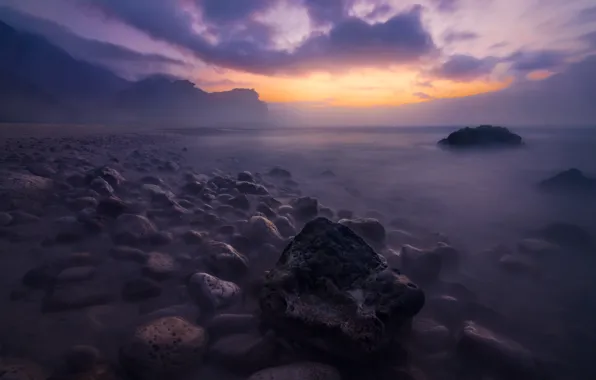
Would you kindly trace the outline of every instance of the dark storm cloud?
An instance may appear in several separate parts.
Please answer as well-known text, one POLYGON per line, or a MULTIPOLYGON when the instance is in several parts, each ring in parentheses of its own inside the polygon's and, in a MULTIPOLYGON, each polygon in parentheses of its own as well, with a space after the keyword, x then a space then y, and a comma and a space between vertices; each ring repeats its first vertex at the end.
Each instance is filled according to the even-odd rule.
POLYGON ((335 23, 328 34, 313 35, 291 53, 270 49, 244 35, 236 34, 220 40, 218 44, 211 44, 193 31, 189 15, 184 13, 172 2, 164 0, 146 0, 142 3, 125 2, 118 0, 96 0, 88 4, 99 5, 106 16, 115 17, 145 32, 154 38, 188 49, 205 62, 225 67, 258 73, 293 72, 315 69, 338 70, 356 65, 374 66, 412 62, 435 50, 435 46, 429 33, 425 30, 421 20, 422 8, 418 6, 395 16, 383 23, 369 24, 357 18, 347 18, 335 23))
POLYGON ((562 51, 550 50, 541 50, 539 51, 519 51, 509 56, 504 60, 512 62, 512 69, 523 72, 529 72, 539 70, 557 69, 564 64, 568 57, 568 53, 562 51))
POLYGON ((75 57, 86 61, 108 65, 125 65, 162 67, 169 65, 184 65, 184 62, 161 55, 140 53, 115 44, 96 40, 87 39, 75 34, 70 30, 54 22, 39 18, 4 7, 0 7, 0 19, 17 29, 43 36, 75 57))
POLYGON ((452 55, 447 61, 431 70, 431 74, 440 78, 463 82, 467 81, 471 81, 487 75, 491 73, 498 60, 492 57, 480 59, 467 55, 452 55))
POLYGON ((452 42, 467 41, 474 40, 480 37, 477 33, 468 31, 459 31, 449 30, 451 31, 447 31, 443 37, 444 41, 449 44, 454 43, 452 42))

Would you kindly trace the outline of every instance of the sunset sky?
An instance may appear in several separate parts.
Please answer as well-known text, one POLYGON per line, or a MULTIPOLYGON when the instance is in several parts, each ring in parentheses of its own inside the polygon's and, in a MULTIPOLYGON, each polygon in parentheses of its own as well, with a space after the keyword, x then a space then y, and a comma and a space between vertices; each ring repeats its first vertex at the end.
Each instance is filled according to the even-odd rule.
POLYGON ((329 106, 361 107, 390 106, 472 95, 499 90, 524 82, 541 81, 596 52, 596 2, 590 0, 218 0, 0 0, 9 12, 16 10, 25 17, 16 21, 24 27, 43 34, 76 56, 108 66, 124 77, 135 79, 154 73, 168 73, 191 80, 206 91, 228 90, 237 87, 254 88, 266 102, 300 104, 312 107, 329 106), (82 40, 91 43, 101 41, 123 49, 87 50, 82 40), (80 37, 77 44, 69 43, 68 33, 80 37))

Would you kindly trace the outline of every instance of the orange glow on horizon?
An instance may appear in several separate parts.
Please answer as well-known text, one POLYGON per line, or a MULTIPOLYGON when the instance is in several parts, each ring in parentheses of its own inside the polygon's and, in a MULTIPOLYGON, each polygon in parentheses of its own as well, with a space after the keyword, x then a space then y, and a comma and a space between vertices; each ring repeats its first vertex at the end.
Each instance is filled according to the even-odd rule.
POLYGON ((209 77, 212 85, 206 84, 202 88, 207 91, 225 91, 237 87, 254 88, 260 95, 262 101, 276 103, 300 103, 313 107, 337 106, 353 107, 395 106, 428 101, 416 94, 423 93, 430 99, 451 98, 471 96, 483 93, 497 91, 507 87, 511 84, 512 78, 501 81, 490 81, 456 82, 444 80, 433 81, 433 87, 423 87, 417 84, 418 71, 408 69, 390 70, 363 69, 342 74, 315 73, 293 76, 267 76, 228 70, 224 72, 214 71, 197 73, 197 77, 202 78, 209 77))

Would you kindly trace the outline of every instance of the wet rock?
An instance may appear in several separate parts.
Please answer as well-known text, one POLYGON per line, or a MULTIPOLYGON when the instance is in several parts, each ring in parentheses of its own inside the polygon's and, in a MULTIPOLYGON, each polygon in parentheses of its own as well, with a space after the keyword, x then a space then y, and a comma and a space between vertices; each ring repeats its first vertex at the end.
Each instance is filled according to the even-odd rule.
POLYGON ((189 278, 188 288, 190 295, 201 308, 207 310, 213 310, 226 307, 235 303, 241 298, 241 289, 233 282, 226 281, 206 273, 196 273, 189 278))
POLYGON ((7 226, 11 224, 13 220, 13 217, 8 213, 4 212, 0 212, 0 227, 2 227, 7 226))
POLYGON ((120 348, 120 364, 132 377, 140 379, 155 380, 176 378, 201 365, 202 357, 207 345, 207 336, 204 329, 191 323, 184 319, 176 317, 164 317, 146 323, 138 327, 129 341, 120 348))
POLYGON ((273 222, 277 228, 282 237, 290 237, 296 235, 296 229, 292 222, 286 217, 284 216, 279 216, 273 220, 273 222))
POLYGON ((233 247, 240 251, 246 251, 250 250, 252 244, 250 240, 246 236, 236 233, 230 237, 229 242, 233 247))
POLYGON ((131 280, 125 283, 122 290, 122 295, 123 299, 129 302, 135 302, 144 300, 150 298, 158 297, 161 293, 162 290, 160 285, 157 282, 147 278, 136 278, 138 279, 131 280))
POLYGON ((82 267, 73 267, 67 268, 60 272, 56 278, 57 283, 76 282, 83 281, 91 279, 96 273, 95 267, 89 266, 84 266, 82 267))
POLYGON ((271 169, 270 169, 268 173, 269 176, 279 178, 290 178, 292 177, 291 173, 287 170, 280 167, 275 167, 271 169))
POLYGON ((133 214, 121 214, 116 220, 114 228, 113 239, 116 243, 126 245, 134 245, 148 242, 151 236, 157 232, 156 226, 144 216, 133 214))
POLYGON ((434 353, 442 351, 448 348, 452 344, 452 340, 450 332, 448 328, 431 319, 425 318, 413 318, 412 331, 413 344, 428 352, 434 353))
POLYGON ((219 202, 223 204, 228 204, 234 197, 234 196, 230 194, 225 193, 223 194, 219 194, 216 199, 219 202))
POLYGON ((465 321, 464 327, 457 344, 458 353, 469 359, 477 361, 484 365, 502 372, 503 371, 518 375, 531 375, 536 374, 537 364, 535 359, 530 351, 518 343, 508 338, 498 334, 480 325, 473 321, 465 321))
POLYGON ((522 253, 533 255, 539 257, 560 252, 561 248, 557 245, 541 239, 527 238, 529 239, 524 239, 518 243, 518 250, 522 253))
POLYGON ((177 172, 180 168, 179 164, 176 163, 176 162, 169 160, 171 161, 167 161, 164 166, 164 169, 171 172, 177 172))
POLYGON ((131 247, 125 246, 117 246, 110 249, 110 254, 114 259, 124 261, 130 261, 140 263, 142 264, 146 262, 149 256, 149 254, 139 249, 131 247))
POLYGON ((118 189, 125 182, 125 178, 115 169, 108 166, 97 168, 87 173, 86 180, 88 183, 92 183, 95 179, 99 178, 105 181, 113 188, 118 189))
POLYGON ((415 245, 421 241, 418 238, 409 232, 403 230, 395 229, 387 231, 386 241, 389 246, 394 247, 400 247, 404 245, 415 245))
POLYGON ((416 281, 427 284, 437 280, 441 272, 442 266, 442 257, 436 251, 425 251, 409 245, 404 245, 400 252, 401 262, 405 273, 416 281))
POLYGON ((174 259, 172 256, 163 253, 157 252, 152 252, 148 254, 148 258, 143 269, 143 274, 146 276, 156 280, 165 280, 173 277, 177 274, 178 268, 174 259))
POLYGON ((285 216, 293 214, 294 210, 294 209, 292 206, 288 205, 283 205, 279 207, 278 210, 279 215, 285 216))
POLYGON ((238 173, 237 180, 241 182, 255 182, 253 175, 249 172, 247 171, 243 171, 245 172, 238 173))
POLYGON ((267 273, 260 297, 260 305, 263 322, 284 337, 317 349, 332 356, 360 361, 369 359, 387 348, 400 327, 421 310, 424 303, 424 293, 404 276, 389 269, 384 259, 379 255, 349 228, 321 217, 306 224, 302 231, 288 244, 275 267, 267 273), (366 299, 366 308, 361 307, 366 299))
POLYGON ((268 219, 262 216, 253 216, 249 220, 244 232, 244 233, 250 240, 258 245, 268 243, 275 245, 279 245, 283 240, 276 226, 268 219))
POLYGON ((167 245, 173 242, 173 235, 171 232, 165 231, 159 231, 153 234, 152 234, 149 240, 151 244, 158 246, 167 245))
POLYGON ((439 296, 435 296, 430 298, 427 303, 427 308, 432 314, 434 318, 444 323, 449 327, 453 327, 459 325, 462 321, 464 317, 466 309, 465 304, 455 297, 448 295, 441 295, 439 296))
POLYGON ((82 187, 86 185, 85 177, 82 173, 74 172, 69 174, 66 177, 66 182, 72 186, 75 187, 82 187))
POLYGON ((231 225, 222 225, 224 226, 220 226, 217 230, 218 233, 224 235, 233 235, 235 232, 235 226, 231 225))
POLYGON ((360 218, 356 219, 343 219, 339 221, 339 223, 348 227, 353 231, 364 239, 371 244, 376 245, 380 245, 384 244, 386 236, 386 232, 384 227, 377 219, 369 218, 360 218))
POLYGON ((73 209, 78 211, 82 210, 86 208, 91 208, 95 209, 98 205, 98 202, 96 198, 92 197, 81 197, 74 199, 69 202, 69 206, 73 209))
POLYGON ((523 145, 522 139, 519 135, 512 133, 509 129, 502 127, 487 125, 483 125, 475 128, 466 127, 452 133, 446 138, 439 141, 439 145, 458 148, 477 147, 515 147, 523 145))
POLYGON ((299 186, 298 182, 297 182, 292 179, 285 179, 283 182, 284 185, 288 187, 297 187, 299 186))
POLYGON ((107 197, 113 195, 114 191, 113 187, 106 181, 102 178, 98 177, 98 178, 93 179, 89 185, 91 189, 95 191, 99 194, 107 197))
POLYGON ((534 270, 534 266, 532 262, 529 258, 523 256, 517 255, 505 255, 499 259, 499 264, 503 269, 513 273, 532 273, 534 270))
POLYGON ((269 196, 259 196, 258 199, 259 203, 262 203, 274 210, 282 206, 282 203, 273 197, 269 196))
POLYGON ((268 218, 274 218, 276 215, 274 211, 266 204, 262 202, 258 204, 256 208, 256 211, 261 213, 267 217, 268 218))
POLYGON ((56 175, 56 172, 50 165, 42 163, 34 163, 27 166, 27 170, 34 175, 47 178, 51 178, 56 175))
POLYGON ((60 218, 55 221, 56 231, 55 240, 60 243, 69 243, 79 241, 83 239, 87 235, 87 231, 86 226, 75 217, 68 216, 60 218))
POLYGON ((249 334, 235 334, 226 336, 219 339, 214 342, 208 350, 207 357, 210 362, 240 374, 250 374, 277 364, 279 351, 275 342, 271 337, 267 336, 263 337, 255 333, 249 334))
POLYGON ((314 362, 299 362, 292 364, 265 369, 255 373, 248 378, 248 380, 329 380, 341 380, 341 376, 338 370, 328 365, 314 362))
POLYGON ((114 296, 106 289, 105 284, 97 283, 91 283, 87 282, 82 284, 72 284, 59 286, 55 287, 51 293, 46 297, 43 303, 42 311, 47 312, 59 312, 68 310, 85 308, 90 306, 107 304, 114 300, 114 296))
POLYGON ((322 207, 322 205, 319 209, 319 215, 331 219, 334 217, 334 213, 332 209, 327 207, 322 207))
MULTIPOLYGON (((299 220, 307 221, 315 218, 318 214, 318 201, 316 198, 306 197, 301 197, 291 200, 290 204, 293 208, 292 214, 299 220)), ((281 214, 281 209, 279 214, 281 214)))
POLYGON ((97 205, 96 211, 98 215, 107 216, 107 217, 116 218, 123 214, 130 212, 131 210, 130 204, 124 201, 117 197, 113 196, 101 199, 97 205))
POLYGON ((563 246, 585 249, 593 247, 594 242, 591 234, 581 227, 573 224, 565 223, 553 223, 546 226, 540 230, 541 235, 548 240, 563 246))
POLYGON ((216 339, 222 336, 241 333, 247 333, 251 331, 255 331, 257 329, 259 322, 258 318, 254 315, 250 314, 219 314, 210 321, 206 327, 210 337, 216 339))
POLYGON ((101 360, 101 355, 98 349, 92 346, 82 345, 77 345, 68 349, 65 353, 62 359, 62 363, 59 371, 59 375, 68 375, 88 373, 94 370, 101 360))
POLYGON ((237 280, 248 272, 248 259, 237 251, 230 245, 222 242, 214 241, 208 241, 200 248, 199 255, 203 262, 210 272, 216 276, 225 280, 237 280))
POLYGON ((202 192, 200 191, 203 191, 205 185, 203 182, 195 181, 190 181, 183 186, 183 191, 188 194, 198 194, 202 192))
POLYGON ((340 219, 352 219, 353 217, 353 212, 349 210, 339 210, 337 214, 337 217, 340 219))
POLYGON ((27 359, 3 358, 0 362, 0 379, 5 380, 45 380, 48 378, 48 374, 46 370, 38 364, 27 359))
POLYGON ((143 184, 149 184, 159 186, 165 188, 167 187, 167 184, 161 178, 154 176, 145 176, 140 179, 140 183, 143 184))
POLYGON ((236 183, 236 188, 239 192, 243 194, 260 195, 265 195, 269 194, 269 193, 265 187, 261 185, 250 182, 246 182, 240 181, 236 183))
POLYGON ((539 183, 539 187, 543 190, 551 192, 562 192, 585 193, 593 192, 596 188, 596 179, 588 177, 582 172, 576 168, 572 168, 559 173, 552 177, 542 181, 539 183))
POLYGON ((199 245, 203 243, 207 238, 208 234, 205 232, 200 232, 192 230, 190 230, 185 232, 182 236, 183 241, 187 244, 190 245, 199 245))
POLYGON ((55 276, 59 273, 59 269, 46 264, 39 266, 31 269, 24 274, 22 278, 22 284, 28 287, 35 288, 43 288, 53 283, 55 276))
POLYGON ((151 200, 155 204, 165 206, 172 205, 176 202, 174 200, 175 196, 171 191, 163 189, 160 186, 148 184, 144 184, 141 189, 143 193, 147 195, 151 200))
POLYGON ((246 210, 250 209, 250 202, 246 195, 242 194, 241 194, 234 197, 228 201, 228 204, 233 207, 237 209, 246 210))

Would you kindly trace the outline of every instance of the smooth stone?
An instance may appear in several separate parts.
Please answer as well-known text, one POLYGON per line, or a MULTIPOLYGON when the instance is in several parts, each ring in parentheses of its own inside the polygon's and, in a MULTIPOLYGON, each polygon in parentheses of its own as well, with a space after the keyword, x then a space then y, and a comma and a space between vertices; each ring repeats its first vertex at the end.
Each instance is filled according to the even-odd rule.
POLYGON ((527 238, 529 239, 524 239, 518 243, 518 248, 520 252, 538 256, 542 256, 561 252, 561 248, 557 245, 541 239, 527 238))
POLYGON ((251 205, 250 206, 250 201, 245 194, 240 194, 232 198, 227 202, 228 204, 236 209, 247 210, 249 210, 251 205))
POLYGON ((210 320, 206 327, 210 337, 216 338, 222 336, 241 333, 247 333, 257 329, 260 320, 253 314, 219 314, 210 320))
POLYGON ((248 237, 253 243, 260 244, 270 243, 274 245, 279 245, 283 240, 275 224, 265 217, 263 216, 252 216, 249 220, 244 232, 244 235, 248 237))
POLYGON ((239 286, 232 282, 226 281, 206 273, 195 273, 190 278, 188 284, 188 289, 191 296, 200 307, 208 310, 212 310, 226 307, 231 305, 240 300, 242 292, 239 286))
POLYGON ((13 217, 8 213, 4 212, 0 212, 0 227, 2 227, 7 226, 11 224, 13 220, 13 217))
POLYGON ((297 232, 295 227, 288 217, 282 216, 277 216, 273 221, 273 222, 277 228, 281 236, 288 238, 287 237, 295 236, 297 232))
POLYGON ((109 197, 103 198, 98 202, 96 209, 97 214, 107 216, 112 218, 116 218, 123 214, 131 211, 131 205, 117 197, 113 196, 109 197))
POLYGON ((262 213, 265 217, 270 218, 275 218, 276 215, 274 211, 266 204, 262 202, 258 204, 256 208, 256 211, 262 213))
POLYGON ((275 341, 269 336, 261 336, 256 333, 245 334, 235 334, 222 337, 217 340, 210 346, 207 357, 210 362, 240 374, 250 374, 255 372, 278 364, 279 351, 275 341))
POLYGON ((206 232, 202 232, 191 230, 185 232, 182 236, 182 238, 186 244, 191 245, 199 245, 203 243, 207 239, 208 235, 206 232))
POLYGON ((158 297, 161 293, 162 290, 160 284, 150 279, 146 278, 139 278, 133 280, 127 281, 124 285, 122 291, 122 295, 123 299, 129 302, 135 302, 150 298, 158 297))
POLYGON ((349 210, 342 210, 344 209, 337 211, 337 216, 340 220, 343 219, 352 219, 353 217, 353 212, 349 210))
POLYGON ((167 254, 159 252, 151 252, 148 256, 147 260, 143 269, 143 274, 146 276, 159 281, 168 279, 174 277, 177 273, 178 267, 173 257, 167 254))
POLYGON ((136 328, 131 338, 120 349, 120 365, 134 378, 150 380, 173 379, 201 366, 202 357, 206 349, 207 341, 207 334, 203 328, 178 317, 164 317, 146 323, 136 328))
POLYGON ((268 175, 272 177, 283 178, 290 178, 292 177, 291 173, 287 170, 280 167, 273 167, 273 168, 269 170, 268 175))
POLYGON ((439 277, 443 264, 442 256, 433 250, 431 251, 422 250, 409 245, 404 245, 400 251, 401 262, 403 266, 403 270, 416 281, 427 284, 436 281, 439 277))
POLYGON ((428 352, 439 352, 448 348, 452 343, 451 334, 448 328, 431 319, 425 318, 414 318, 412 324, 412 333, 413 343, 417 346, 428 352))
POLYGON ((114 191, 113 187, 106 181, 102 178, 98 177, 91 181, 90 185, 89 183, 90 188, 98 193, 103 196, 109 196, 113 195, 114 191))
POLYGON ((115 298, 103 284, 99 283, 87 283, 62 285, 55 287, 50 295, 47 296, 42 307, 42 311, 47 312, 58 312, 89 307, 89 306, 102 305, 112 302, 115 298))
POLYGON ((361 218, 357 219, 343 219, 337 222, 348 227, 368 242, 372 244, 379 245, 384 244, 386 236, 386 232, 384 227, 377 219, 371 218, 361 218))
POLYGON ((157 229, 153 223, 143 216, 134 214, 121 214, 116 220, 114 230, 113 238, 117 243, 127 245, 134 245, 146 242, 148 242, 152 235, 157 232, 157 229))
POLYGON ((199 255, 209 272, 216 276, 225 280, 237 280, 248 272, 249 264, 248 258, 240 253, 232 246, 223 242, 213 241, 208 241, 199 248, 199 255))
POLYGON ((314 362, 300 362, 292 364, 265 369, 257 372, 250 376, 247 380, 341 380, 341 376, 338 370, 328 365, 314 362))
POLYGON ((148 260, 149 254, 139 249, 131 247, 125 246, 117 246, 110 249, 110 255, 117 260, 126 261, 130 261, 139 263, 143 264, 148 260))
MULTIPOLYGON (((296 218, 300 220, 307 221, 316 218, 318 214, 319 210, 319 204, 317 198, 307 197, 300 197, 291 200, 290 204, 292 207, 292 213, 296 218)), ((284 215, 281 212, 280 210, 280 215, 284 215)))
POLYGON ((89 266, 85 266, 81 267, 73 267, 67 268, 60 272, 56 278, 58 283, 83 281, 91 279, 95 275, 96 271, 95 267, 89 266))
POLYGON ((238 173, 237 178, 238 181, 245 182, 254 182, 254 178, 252 174, 250 172, 246 171, 238 173))
POLYGON ((532 262, 526 257, 521 256, 517 255, 505 255, 499 259, 499 264, 503 269, 513 273, 529 273, 533 272, 535 268, 532 262))

